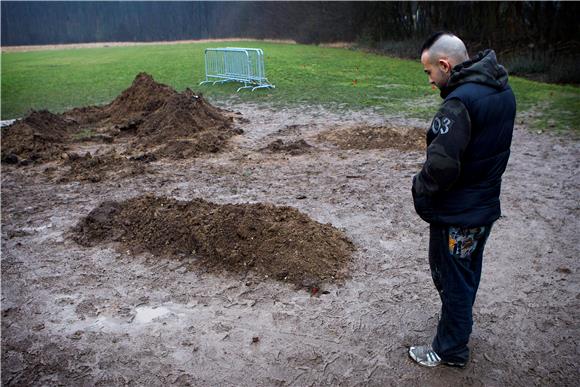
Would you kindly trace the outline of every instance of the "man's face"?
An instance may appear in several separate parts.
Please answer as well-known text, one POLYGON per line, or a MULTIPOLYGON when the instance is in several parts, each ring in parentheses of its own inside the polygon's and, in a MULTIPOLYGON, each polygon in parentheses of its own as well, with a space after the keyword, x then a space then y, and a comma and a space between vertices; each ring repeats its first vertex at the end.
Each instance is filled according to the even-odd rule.
POLYGON ((432 63, 430 56, 427 50, 423 52, 421 58, 421 62, 424 68, 424 72, 428 75, 429 83, 435 86, 440 89, 446 86, 450 75, 450 71, 451 67, 448 61, 444 59, 439 59, 436 63, 432 63))

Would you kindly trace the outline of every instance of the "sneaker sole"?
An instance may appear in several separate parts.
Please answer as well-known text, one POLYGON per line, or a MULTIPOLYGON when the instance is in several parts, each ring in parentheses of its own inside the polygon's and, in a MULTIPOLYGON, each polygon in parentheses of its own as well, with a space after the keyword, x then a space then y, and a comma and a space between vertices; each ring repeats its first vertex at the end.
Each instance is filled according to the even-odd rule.
POLYGON ((442 361, 444 362, 440 363, 450 367, 463 368, 466 366, 466 363, 460 363, 446 362, 442 361))
POLYGON ((434 363, 436 364, 430 363, 426 363, 422 361, 418 360, 415 354, 414 354, 410 349, 408 353, 412 360, 413 360, 418 364, 425 367, 429 367, 432 368, 437 366, 441 364, 442 363, 434 363))
POLYGON ((441 361, 437 363, 428 363, 421 361, 419 361, 414 353, 410 349, 408 352, 409 357, 413 360, 418 364, 425 367, 429 367, 432 368, 441 365, 458 368, 464 368, 466 365, 466 363, 457 363, 451 362, 441 361))

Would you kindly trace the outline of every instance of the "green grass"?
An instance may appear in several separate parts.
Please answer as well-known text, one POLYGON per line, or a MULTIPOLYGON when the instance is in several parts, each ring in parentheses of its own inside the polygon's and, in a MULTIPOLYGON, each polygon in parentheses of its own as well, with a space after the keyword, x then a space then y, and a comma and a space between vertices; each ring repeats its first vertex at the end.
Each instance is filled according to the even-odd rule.
MULTIPOLYGON (((107 103, 128 87, 137 73, 143 71, 152 74, 157 81, 168 84, 180 91, 188 87, 204 94, 210 101, 251 102, 277 107, 286 106, 322 105, 331 109, 355 109, 374 108, 389 114, 429 119, 436 109, 440 99, 436 91, 431 90, 419 62, 393 58, 352 50, 302 45, 255 42, 208 43, 120 47, 90 48, 12 53, 2 53, 2 88, 1 119, 21 117, 30 109, 47 109, 58 113, 73 107, 107 103), (204 78, 204 48, 224 46, 261 47, 265 51, 267 77, 277 88, 235 93, 239 84, 231 83, 220 85, 198 85, 204 78)), ((514 77, 511 82, 517 97, 519 112, 533 109, 540 110, 531 123, 534 128, 579 129, 580 113, 580 91, 578 87, 543 84, 514 77)))

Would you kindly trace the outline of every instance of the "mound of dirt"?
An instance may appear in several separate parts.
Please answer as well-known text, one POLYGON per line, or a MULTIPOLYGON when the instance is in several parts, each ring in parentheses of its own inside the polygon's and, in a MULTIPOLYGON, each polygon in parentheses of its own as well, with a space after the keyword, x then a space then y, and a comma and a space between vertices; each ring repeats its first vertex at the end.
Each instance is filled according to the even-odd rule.
POLYGON ((281 207, 265 204, 233 204, 219 205, 199 199, 187 202, 166 198, 145 195, 122 202, 104 202, 92 211, 73 230, 75 240, 80 244, 90 246, 104 242, 119 242, 124 250, 128 249, 136 253, 147 251, 160 256, 169 256, 181 259, 196 257, 199 265, 214 271, 223 270, 240 273, 252 272, 302 286, 312 286, 321 282, 344 278, 347 264, 353 250, 353 245, 344 234, 330 225, 320 224, 292 207, 281 207))
POLYGON ((139 129, 140 137, 148 137, 155 142, 162 141, 168 138, 183 137, 189 136, 203 130, 209 130, 222 129, 230 126, 234 118, 224 116, 220 110, 206 102, 203 98, 204 97, 194 94, 189 88, 181 93, 176 93, 167 98, 163 104, 145 120, 139 129))
POLYGON ((302 139, 285 143, 281 139, 277 139, 269 144, 265 147, 260 150, 275 153, 286 153, 292 155, 298 155, 302 154, 307 153, 314 147, 309 144, 304 140, 302 139))
POLYGON ((380 126, 376 127, 362 126, 356 126, 358 127, 342 128, 330 130, 323 132, 318 135, 318 140, 331 142, 342 149, 357 149, 357 150, 393 148, 403 151, 420 151, 425 150, 426 145, 425 134, 425 130, 421 128, 404 128, 386 127, 380 126))
POLYGON ((129 159, 118 154, 114 150, 104 155, 92 155, 88 153, 83 156, 73 153, 65 154, 66 158, 65 165, 71 167, 60 177, 59 182, 81 181, 86 182, 98 182, 116 177, 121 178, 143 174, 150 171, 145 162, 154 160, 154 157, 146 154, 139 157, 129 159))
POLYGON ((105 110, 108 114, 111 121, 117 123, 123 123, 136 119, 141 119, 154 112, 164 105, 168 98, 176 94, 175 90, 168 86, 157 82, 148 74, 143 72, 138 74, 129 88, 125 90, 112 102, 106 106, 105 110))
POLYGON ((147 73, 141 72, 135 78, 130 87, 124 90, 120 95, 107 105, 103 106, 94 106, 75 108, 63 114, 74 120, 81 125, 98 123, 101 126, 115 126, 123 128, 136 122, 141 123, 143 118, 160 108, 170 96, 174 95, 177 92, 167 85, 158 83, 147 73))
POLYGON ((101 128, 108 128, 107 133, 114 135, 126 134, 133 137, 132 148, 142 152, 152 152, 158 157, 185 158, 195 157, 204 153, 214 153, 223 149, 230 137, 242 133, 240 129, 232 128, 233 117, 222 110, 209 104, 202 95, 198 95, 188 88, 180 93, 166 85, 158 83, 147 73, 139 73, 131 86, 112 102, 102 108, 96 107, 73 110, 67 114, 79 122, 85 122, 101 128))
POLYGON ((43 111, 31 111, 24 119, 17 121, 11 125, 2 128, 2 141, 1 145, 2 157, 2 162, 15 163, 21 162, 25 160, 36 161, 45 161, 59 156, 66 148, 65 144, 69 138, 69 133, 72 127, 72 123, 62 117, 43 110, 43 111))
POLYGON ((241 129, 231 128, 234 118, 223 115, 221 110, 207 103, 202 96, 194 94, 189 88, 183 92, 170 95, 159 109, 144 119, 137 129, 137 137, 134 142, 137 149, 150 149, 162 144, 154 151, 159 157, 188 158, 204 153, 214 153, 220 151, 226 146, 227 140, 233 136, 242 133, 241 129))
POLYGON ((179 93, 167 85, 158 83, 147 73, 139 73, 130 86, 108 105, 77 108, 58 115, 53 114, 47 111, 33 112, 23 120, 2 129, 2 161, 16 163, 23 159, 43 161, 54 159, 61 155, 67 147, 63 144, 84 141, 113 142, 115 137, 121 135, 133 137, 131 149, 141 152, 155 153, 159 157, 195 157, 203 153, 217 152, 224 148, 229 138, 241 133, 240 129, 232 128, 234 116, 206 102, 202 95, 197 95, 189 89, 179 93))

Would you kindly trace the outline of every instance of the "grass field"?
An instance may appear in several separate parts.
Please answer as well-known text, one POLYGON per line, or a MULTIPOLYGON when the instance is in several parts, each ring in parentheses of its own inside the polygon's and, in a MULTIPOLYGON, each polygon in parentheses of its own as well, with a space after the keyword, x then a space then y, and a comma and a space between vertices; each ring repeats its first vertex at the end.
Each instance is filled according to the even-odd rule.
MULTIPOLYGON (((239 101, 269 104, 275 107, 293 105, 322 105, 331 109, 351 109, 374 108, 390 114, 429 119, 440 101, 437 91, 431 89, 418 61, 402 60, 353 50, 302 45, 244 41, 239 43, 231 42, 91 48, 2 53, 1 84, 2 88, 1 119, 21 118, 29 109, 47 109, 58 113, 73 107, 107 103, 128 87, 137 73, 143 71, 152 74, 157 81, 168 84, 179 90, 189 87, 215 101, 239 101), (267 77, 277 88, 236 92, 238 84, 197 86, 204 78, 204 49, 208 47, 224 47, 228 46, 260 47, 265 51, 267 77)), ((511 83, 517 97, 519 112, 532 112, 526 116, 533 129, 572 130, 578 132, 580 120, 580 87, 551 85, 513 77, 511 83)))

